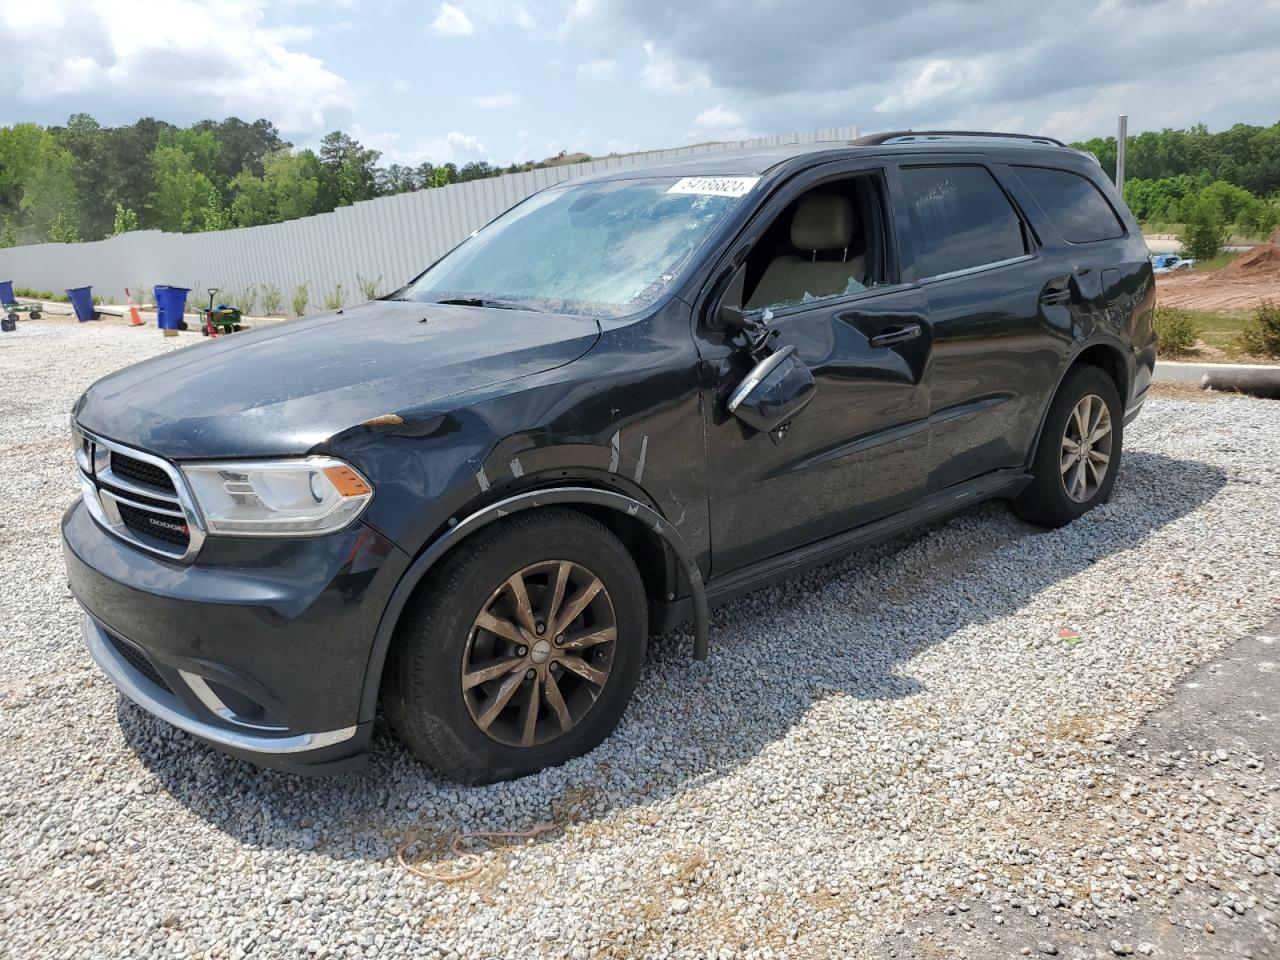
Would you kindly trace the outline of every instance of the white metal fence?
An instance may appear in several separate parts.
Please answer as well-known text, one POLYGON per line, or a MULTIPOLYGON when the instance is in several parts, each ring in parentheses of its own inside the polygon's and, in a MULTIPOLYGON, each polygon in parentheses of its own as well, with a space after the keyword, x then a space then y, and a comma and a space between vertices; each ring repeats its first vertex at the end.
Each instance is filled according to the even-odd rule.
POLYGON ((724 149, 857 138, 856 125, 744 141, 700 145, 539 169, 364 201, 323 214, 277 224, 207 233, 173 234, 153 230, 133 232, 102 241, 73 244, 42 244, 0 249, 0 280, 11 279, 17 287, 56 291, 89 285, 107 302, 123 302, 123 288, 153 288, 157 283, 192 288, 191 302, 201 302, 205 287, 220 287, 225 297, 255 286, 260 290, 269 285, 280 292, 286 312, 294 289, 305 283, 310 294, 309 313, 323 308, 323 299, 341 284, 348 304, 362 300, 358 279, 377 280, 379 294, 398 287, 489 220, 531 194, 554 183, 626 165, 724 149))

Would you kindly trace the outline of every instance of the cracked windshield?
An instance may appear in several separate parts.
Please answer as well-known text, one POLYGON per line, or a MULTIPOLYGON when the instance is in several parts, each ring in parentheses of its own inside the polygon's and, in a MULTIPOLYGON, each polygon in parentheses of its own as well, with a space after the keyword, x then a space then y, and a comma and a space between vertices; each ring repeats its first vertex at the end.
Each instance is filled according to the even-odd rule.
POLYGON ((547 191, 528 199, 476 234, 426 272, 404 292, 407 299, 429 302, 461 302, 490 306, 516 306, 554 312, 615 317, 633 313, 651 304, 667 289, 756 178, 657 178, 587 184, 547 191))

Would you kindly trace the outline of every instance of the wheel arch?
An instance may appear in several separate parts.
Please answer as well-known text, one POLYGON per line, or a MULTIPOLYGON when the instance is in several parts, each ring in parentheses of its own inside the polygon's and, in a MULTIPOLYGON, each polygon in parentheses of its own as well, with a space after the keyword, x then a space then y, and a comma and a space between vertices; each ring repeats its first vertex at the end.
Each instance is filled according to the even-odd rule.
POLYGON ((544 506, 560 506, 576 509, 598 520, 616 534, 636 560, 648 596, 664 596, 675 588, 665 574, 673 566, 687 583, 693 610, 695 659, 706 659, 708 646, 709 612, 703 578, 692 552, 680 534, 652 507, 622 492, 590 486, 570 485, 537 488, 516 493, 475 509, 428 543, 411 564, 393 590, 378 625, 366 670, 360 713, 361 722, 374 718, 383 670, 397 628, 412 599, 441 560, 475 532, 511 514, 544 506), (653 564, 660 557, 661 567, 653 564))
POLYGON ((1119 343, 1099 337, 1084 342, 1063 367, 1052 389, 1044 398, 1036 432, 1026 456, 1026 465, 1029 470, 1039 444, 1050 409, 1066 378, 1071 371, 1081 366, 1091 366, 1100 369, 1112 379, 1120 396, 1122 410, 1127 403, 1131 380, 1123 349, 1119 343))

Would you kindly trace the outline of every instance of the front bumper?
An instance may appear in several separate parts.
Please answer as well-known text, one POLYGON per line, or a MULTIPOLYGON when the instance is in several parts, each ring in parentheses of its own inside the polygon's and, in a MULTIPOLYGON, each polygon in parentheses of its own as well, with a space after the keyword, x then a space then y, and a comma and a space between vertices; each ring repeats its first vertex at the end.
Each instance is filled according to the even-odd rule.
POLYGON ((167 686, 161 686, 131 662, 131 658, 122 653, 123 638, 115 638, 89 615, 84 614, 82 630, 83 641, 92 658, 121 692, 136 704, 155 716, 201 739, 230 751, 254 754, 281 755, 312 751, 353 740, 359 729, 358 723, 336 730, 317 733, 290 733, 250 723, 238 718, 199 676, 185 671, 179 671, 193 694, 211 697, 207 707, 228 725, 217 725, 197 717, 167 686), (260 732, 255 734, 248 731, 257 728, 260 732))
POLYGON ((222 750, 263 765, 305 772, 332 771, 361 762, 373 720, 360 711, 367 672, 374 635, 390 593, 409 561, 406 555, 362 523, 330 536, 273 541, 209 538, 197 564, 180 564, 140 551, 103 531, 78 500, 63 516, 63 542, 70 589, 86 611, 82 637, 91 656, 124 695, 148 712, 222 750))

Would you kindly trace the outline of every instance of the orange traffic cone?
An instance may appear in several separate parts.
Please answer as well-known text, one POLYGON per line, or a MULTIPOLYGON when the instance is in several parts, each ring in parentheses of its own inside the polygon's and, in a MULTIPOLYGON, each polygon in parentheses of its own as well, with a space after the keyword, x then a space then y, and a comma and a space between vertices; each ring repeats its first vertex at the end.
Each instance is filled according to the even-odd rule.
POLYGON ((125 287, 126 298, 129 310, 130 320, 130 325, 135 326, 144 325, 138 310, 132 299, 129 289, 125 287))

